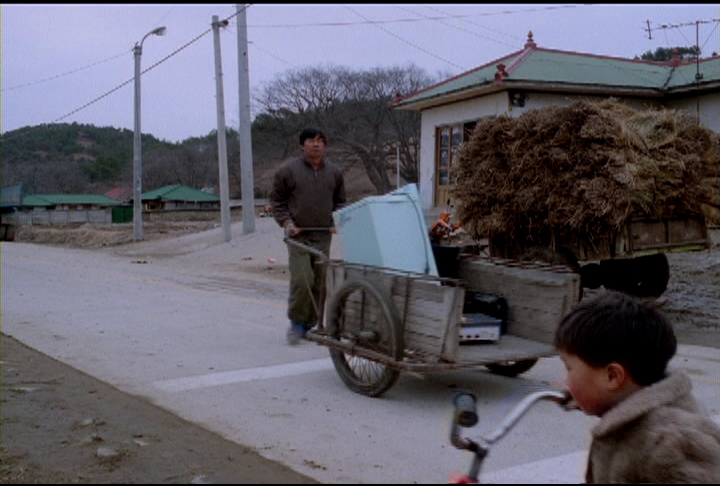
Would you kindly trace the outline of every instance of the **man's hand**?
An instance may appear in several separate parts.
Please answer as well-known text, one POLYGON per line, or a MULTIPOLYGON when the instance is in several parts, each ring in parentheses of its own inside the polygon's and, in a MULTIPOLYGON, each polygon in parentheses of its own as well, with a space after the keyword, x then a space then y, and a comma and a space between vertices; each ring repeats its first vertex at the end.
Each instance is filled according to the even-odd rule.
POLYGON ((300 229, 296 227, 293 221, 289 220, 285 223, 284 227, 286 236, 295 236, 300 233, 300 229))

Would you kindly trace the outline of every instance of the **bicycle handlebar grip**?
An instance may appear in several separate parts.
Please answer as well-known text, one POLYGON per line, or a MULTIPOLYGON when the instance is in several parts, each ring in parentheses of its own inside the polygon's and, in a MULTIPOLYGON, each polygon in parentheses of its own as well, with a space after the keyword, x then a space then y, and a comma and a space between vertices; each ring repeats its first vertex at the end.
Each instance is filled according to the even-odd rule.
POLYGON ((457 392, 453 401, 455 408, 455 415, 454 420, 456 424, 462 427, 472 427, 476 425, 479 419, 476 409, 476 399, 474 394, 466 392, 457 392))

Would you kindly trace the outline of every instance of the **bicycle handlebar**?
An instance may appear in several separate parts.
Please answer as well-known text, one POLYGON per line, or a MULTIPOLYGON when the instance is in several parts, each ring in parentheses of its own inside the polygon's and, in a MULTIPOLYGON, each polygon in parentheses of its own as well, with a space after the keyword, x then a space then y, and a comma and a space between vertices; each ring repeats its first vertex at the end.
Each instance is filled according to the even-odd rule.
POLYGON ((476 410, 476 400, 474 394, 460 392, 455 395, 453 402, 455 406, 454 423, 462 427, 472 427, 478 423, 478 416, 476 410))
POLYGON ((461 427, 473 427, 478 421, 478 416, 476 410, 476 400, 474 394, 467 392, 458 392, 453 399, 454 409, 450 440, 456 448, 473 452, 474 456, 469 473, 452 482, 477 483, 479 474, 480 468, 492 445, 506 435, 509 431, 535 403, 541 400, 549 400, 555 402, 566 410, 570 410, 575 408, 571 395, 566 391, 545 390, 528 394, 506 415, 497 427, 488 434, 477 441, 461 436, 461 427))
POLYGON ((549 391, 540 391, 532 393, 523 398, 505 417, 498 426, 489 434, 484 439, 489 444, 493 444, 503 437, 520 419, 531 407, 532 405, 541 400, 550 400, 564 407, 570 402, 571 398, 568 392, 549 391))

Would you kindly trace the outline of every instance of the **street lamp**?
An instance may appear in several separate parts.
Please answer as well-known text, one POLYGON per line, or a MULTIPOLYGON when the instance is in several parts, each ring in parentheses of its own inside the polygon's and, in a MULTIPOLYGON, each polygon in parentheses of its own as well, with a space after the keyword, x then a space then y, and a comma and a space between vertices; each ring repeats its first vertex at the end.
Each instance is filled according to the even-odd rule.
POLYGON ((145 35, 140 42, 135 44, 133 51, 134 52, 135 68, 134 82, 135 86, 135 99, 134 112, 135 116, 134 125, 134 148, 133 171, 133 241, 138 241, 143 239, 142 215, 142 177, 141 132, 141 121, 140 85, 142 45, 145 39, 151 35, 164 35, 166 31, 166 27, 162 26, 155 29, 145 35))

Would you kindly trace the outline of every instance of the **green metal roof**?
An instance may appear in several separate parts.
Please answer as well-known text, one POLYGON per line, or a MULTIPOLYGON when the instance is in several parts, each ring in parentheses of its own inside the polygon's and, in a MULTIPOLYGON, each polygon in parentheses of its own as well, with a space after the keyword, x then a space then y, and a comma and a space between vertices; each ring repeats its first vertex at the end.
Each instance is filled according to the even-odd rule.
POLYGON ((656 89, 662 88, 671 73, 668 66, 645 61, 629 60, 615 58, 537 49, 532 51, 513 69, 509 73, 508 79, 515 81, 529 81, 547 83, 561 83, 587 85, 600 85, 608 87, 626 87, 656 89))
MULTIPOLYGON (((124 202, 104 195, 80 194, 36 194, 23 196, 22 206, 39 207, 49 207, 62 204, 67 205, 84 205, 109 206, 124 205, 124 202)), ((166 201, 216 202, 220 201, 219 197, 184 185, 178 184, 163 187, 143 194, 142 199, 147 200, 160 199, 166 201)))
POLYGON ((675 91, 680 92, 699 88, 716 91, 720 88, 720 57, 716 56, 699 62, 685 61, 676 66, 669 62, 654 62, 539 48, 529 42, 524 50, 516 52, 417 92, 397 99, 389 105, 394 108, 422 109, 493 92, 514 89, 586 91, 601 91, 607 94, 633 93, 646 96, 662 97, 675 91), (505 75, 499 76, 499 65, 504 65, 505 75), (703 74, 698 84, 695 75, 698 70, 703 74))
POLYGON ((25 196, 21 205, 25 206, 46 207, 57 205, 83 205, 110 206, 123 205, 123 202, 103 195, 83 194, 37 194, 25 196))
POLYGON ((53 203, 39 195, 28 195, 23 198, 22 204, 23 206, 42 207, 48 207, 53 205, 53 203))
POLYGON ((492 85, 497 68, 496 65, 502 63, 508 64, 521 53, 515 53, 474 69, 417 92, 396 102, 396 106, 400 106, 422 100, 429 99, 439 96, 461 91, 480 85, 492 85))
POLYGON ((220 200, 219 196, 207 193, 181 184, 171 185, 147 192, 142 195, 142 200, 150 200, 159 199, 164 201, 219 202, 220 200))
POLYGON ((700 83, 704 84, 709 83, 716 83, 720 82, 720 56, 708 59, 702 60, 698 63, 692 62, 677 67, 672 73, 668 85, 671 89, 683 87, 690 88, 696 87, 696 75, 699 71, 701 75, 700 83))

